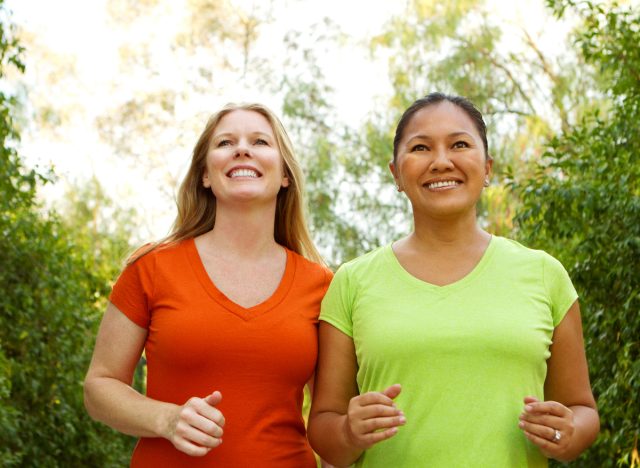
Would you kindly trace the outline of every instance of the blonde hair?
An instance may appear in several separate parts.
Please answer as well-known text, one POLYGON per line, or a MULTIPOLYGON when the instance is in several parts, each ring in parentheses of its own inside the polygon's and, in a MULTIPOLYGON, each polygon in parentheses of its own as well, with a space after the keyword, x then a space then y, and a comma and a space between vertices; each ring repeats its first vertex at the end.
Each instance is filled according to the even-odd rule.
POLYGON ((131 257, 127 263, 132 263, 144 255, 161 246, 171 245, 186 239, 195 237, 210 231, 215 226, 216 206, 216 199, 210 188, 205 188, 202 183, 210 141, 215 128, 224 116, 236 110, 243 110, 256 112, 265 117, 271 125, 278 149, 283 159, 285 174, 289 181, 288 187, 281 188, 277 196, 274 229, 274 238, 276 242, 314 262, 325 264, 312 240, 307 227, 304 202, 304 177, 291 142, 283 125, 274 113, 265 106, 257 103, 237 104, 226 104, 219 112, 210 117, 194 148, 190 167, 179 189, 177 200, 178 215, 175 220, 170 234, 164 239, 140 250, 131 257))

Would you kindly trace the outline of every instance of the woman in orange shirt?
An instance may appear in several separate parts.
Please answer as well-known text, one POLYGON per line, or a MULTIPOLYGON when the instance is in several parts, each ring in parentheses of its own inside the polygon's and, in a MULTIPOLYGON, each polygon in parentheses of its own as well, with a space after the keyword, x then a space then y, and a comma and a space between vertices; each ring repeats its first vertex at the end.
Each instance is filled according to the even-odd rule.
POLYGON ((308 233, 303 213, 302 174, 285 130, 275 115, 262 105, 228 105, 209 120, 194 149, 191 165, 178 194, 178 214, 172 234, 165 240, 144 249, 131 259, 115 284, 98 333, 94 354, 84 385, 86 408, 92 417, 124 433, 140 437, 132 457, 131 466, 210 466, 313 467, 316 461, 307 440, 301 412, 304 385, 312 380, 317 356, 317 321, 320 303, 332 276, 323 263, 308 233), (147 361, 147 393, 143 396, 130 386, 135 367, 144 348, 147 361))

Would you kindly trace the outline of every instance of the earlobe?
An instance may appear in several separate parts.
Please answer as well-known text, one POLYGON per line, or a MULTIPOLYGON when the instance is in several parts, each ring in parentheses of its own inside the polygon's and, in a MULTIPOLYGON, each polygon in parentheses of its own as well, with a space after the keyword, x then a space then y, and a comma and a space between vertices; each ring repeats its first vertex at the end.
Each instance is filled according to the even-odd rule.
POLYGON ((204 176, 203 174, 202 181, 203 187, 208 188, 210 188, 210 182, 207 174, 205 174, 204 176))
POLYGON ((284 176, 282 182, 281 187, 285 187, 285 188, 289 186, 289 178, 284 176))

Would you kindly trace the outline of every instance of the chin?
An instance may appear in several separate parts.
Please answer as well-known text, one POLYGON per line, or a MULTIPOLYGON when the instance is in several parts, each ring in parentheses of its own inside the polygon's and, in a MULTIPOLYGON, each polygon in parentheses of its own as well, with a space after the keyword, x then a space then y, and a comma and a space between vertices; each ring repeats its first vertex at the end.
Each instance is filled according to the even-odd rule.
POLYGON ((471 205, 459 203, 447 203, 445 204, 429 204, 426 206, 423 204, 419 206, 413 206, 415 214, 436 218, 455 218, 472 213, 475 217, 476 211, 476 204, 471 205))

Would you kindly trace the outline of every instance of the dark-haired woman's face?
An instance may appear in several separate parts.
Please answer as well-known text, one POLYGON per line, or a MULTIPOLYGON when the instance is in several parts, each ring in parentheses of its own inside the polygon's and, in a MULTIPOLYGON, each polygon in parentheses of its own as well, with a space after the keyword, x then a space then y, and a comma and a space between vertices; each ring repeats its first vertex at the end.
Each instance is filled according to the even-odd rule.
POLYGON ((389 165, 400 190, 404 191, 411 202, 415 214, 424 214, 439 218, 454 217, 472 211, 475 216, 475 206, 480 197, 485 179, 490 173, 492 161, 486 158, 482 139, 472 120, 463 109, 448 101, 444 101, 426 107, 415 113, 406 127, 399 144, 396 160, 389 165))

